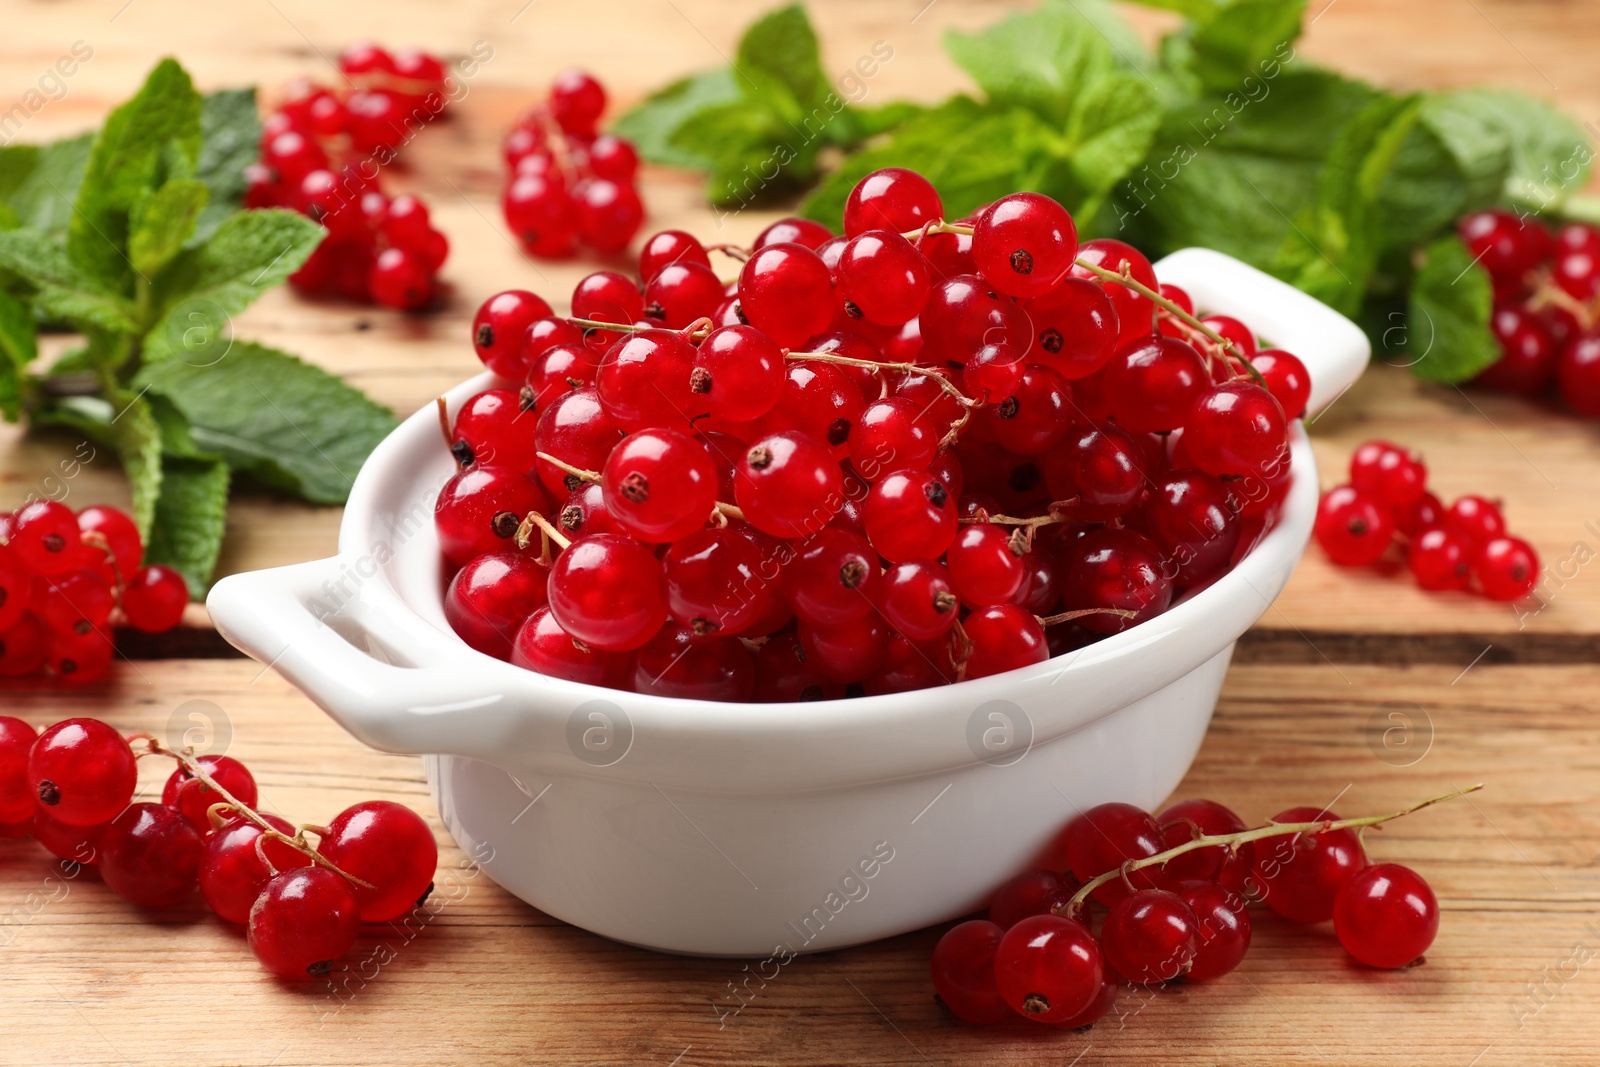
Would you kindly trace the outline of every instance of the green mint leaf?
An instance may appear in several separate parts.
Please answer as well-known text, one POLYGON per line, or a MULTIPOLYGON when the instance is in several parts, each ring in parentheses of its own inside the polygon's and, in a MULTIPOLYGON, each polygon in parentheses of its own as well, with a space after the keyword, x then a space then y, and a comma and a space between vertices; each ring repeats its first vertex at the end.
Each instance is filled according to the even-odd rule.
POLYGON ((314 503, 343 504, 357 471, 373 448, 397 425, 392 414, 343 381, 282 351, 237 341, 214 365, 196 366, 176 359, 147 365, 134 380, 134 388, 145 388, 170 402, 187 421, 194 446, 225 458, 234 469, 246 472, 267 485, 295 493, 314 503))
MULTIPOLYGON (((1513 203, 1538 212, 1556 212, 1569 196, 1585 187, 1595 153, 1585 130, 1553 105, 1536 98, 1509 90, 1472 89, 1435 95, 1426 108, 1431 122, 1461 131, 1476 129, 1498 135, 1509 153, 1509 168, 1501 195, 1513 203)), ((1470 150, 1471 136, 1467 134, 1452 144, 1460 154, 1470 150)))
POLYGON ((1496 125, 1472 110, 1455 106, 1446 95, 1429 94, 1424 100, 1418 131, 1430 134, 1453 160, 1455 171, 1465 188, 1464 207, 1468 210, 1496 202, 1502 197, 1512 163, 1510 138, 1496 125))
POLYGON ((230 320, 266 291, 281 283, 304 262, 326 234, 320 226, 300 214, 282 209, 249 210, 232 215, 200 246, 181 252, 155 282, 156 321, 144 340, 144 354, 147 361, 157 362, 179 354, 193 362, 207 362, 206 354, 195 351, 193 341, 197 324, 209 330, 201 340, 208 345, 217 333, 226 332, 230 320))
POLYGON ((154 68, 139 93, 111 113, 96 138, 68 228, 67 251, 75 265, 107 290, 120 291, 132 269, 124 253, 128 235, 128 216, 140 199, 168 177, 192 177, 199 153, 201 100, 186 72, 174 60, 164 59, 154 68))
POLYGON ((903 166, 920 171, 940 192, 947 217, 958 218, 974 208, 1016 190, 1039 190, 1059 138, 1033 110, 1017 107, 987 107, 966 96, 957 96, 904 122, 884 143, 854 154, 822 181, 801 206, 801 214, 840 229, 844 202, 860 177, 883 166, 903 166), (996 151, 997 144, 1006 146, 1006 151, 996 151))
POLYGON ((612 128, 614 133, 631 141, 642 157, 656 163, 698 170, 708 169, 715 156, 715 145, 681 141, 677 135, 685 123, 703 111, 739 101, 742 97, 736 77, 730 69, 723 68, 675 81, 617 119, 612 128))
POLYGON ((1429 119, 1426 99, 1416 126, 1409 132, 1379 193, 1376 209, 1383 246, 1399 256, 1427 243, 1469 210, 1495 199, 1509 160, 1503 140, 1498 143, 1499 152, 1492 151, 1490 141, 1481 142, 1481 149, 1470 159, 1457 154, 1429 119))
POLYGON ((1129 0, 1129 2, 1148 8, 1173 11, 1197 22, 1207 21, 1214 17, 1223 3, 1218 0, 1129 0))
POLYGON ((120 332, 137 331, 133 307, 129 301, 103 291, 70 260, 65 251, 45 234, 33 229, 0 230, 0 264, 37 288, 34 303, 44 314, 69 321, 80 328, 96 328, 120 332))
POLYGON ((774 104, 787 121, 799 125, 832 94, 832 87, 822 68, 816 35, 802 6, 795 4, 769 12, 750 25, 741 38, 734 62, 734 72, 744 96, 774 104))
POLYGON ((0 147, 0 201, 10 204, 21 186, 38 168, 42 152, 40 146, 31 144, 8 144, 0 147))
POLYGON ((200 601, 208 590, 223 539, 230 478, 229 465, 219 460, 203 460, 168 457, 162 463, 161 492, 156 504, 154 521, 146 544, 145 561, 169 565, 184 575, 192 597, 200 601))
POLYGON ((674 135, 674 140, 686 146, 701 145, 707 156, 707 197, 718 206, 741 205, 773 196, 814 176, 818 145, 814 142, 795 151, 785 138, 790 129, 779 116, 760 103, 743 101, 704 109, 687 119, 674 135))
POLYGON ((1048 119, 1064 124, 1069 120, 1076 96, 1098 76, 1112 69, 1116 59, 1105 38, 1088 19, 1078 13, 1068 0, 1048 0, 1035 10, 1010 16, 976 33, 965 34, 951 30, 944 38, 945 49, 995 104, 1029 107, 1048 119))
POLYGON ((210 188, 209 200, 200 214, 194 237, 196 241, 209 237, 222 222, 241 207, 246 189, 245 168, 258 158, 261 127, 254 88, 213 92, 203 98, 201 108, 201 145, 194 176, 210 188))
POLYGON ((1202 97, 1167 108, 1147 160, 1118 187, 1108 217, 1115 223, 1095 234, 1130 241, 1154 256, 1189 246, 1211 247, 1261 267, 1270 267, 1290 233, 1293 214, 1316 199, 1320 175, 1331 146, 1330 132, 1340 129, 1378 95, 1371 87, 1326 71, 1283 68, 1254 100, 1241 94, 1202 97))
POLYGON ((1410 365, 1413 373, 1425 379, 1442 382, 1461 382, 1476 375, 1500 358, 1500 347, 1489 326, 1493 303, 1492 283, 1486 270, 1476 262, 1457 236, 1449 235, 1429 245, 1410 292, 1407 327, 1408 349, 1423 353, 1410 365))
POLYGON ((1111 189, 1146 157, 1162 117, 1155 89, 1140 75, 1111 70, 1098 75, 1074 98, 1063 141, 1057 150, 1069 163, 1072 181, 1048 190, 1076 213, 1092 216, 1111 189))
POLYGON ((37 357, 36 326, 32 312, 28 305, 9 293, 0 290, 0 414, 10 421, 16 421, 20 414, 23 376, 27 365, 37 357))
POLYGON ((198 219, 210 195, 210 188, 200 180, 175 178, 136 203, 130 215, 128 255, 135 270, 146 276, 153 276, 160 272, 194 234, 198 219))
POLYGON ((88 133, 51 143, 38 148, 35 164, 5 198, 25 227, 45 232, 58 240, 65 237, 94 141, 94 133, 88 133))
POLYGON ((1401 149, 1418 121, 1421 103, 1418 98, 1382 97, 1370 104, 1338 133, 1321 173, 1316 201, 1296 215, 1295 225, 1273 267, 1273 272, 1351 317, 1358 312, 1384 243, 1377 206, 1381 189, 1390 176, 1401 149))
POLYGON ((116 411, 109 426, 131 488, 132 500, 131 514, 143 538, 148 538, 155 516, 162 479, 162 432, 145 397, 119 389, 110 399, 116 411))
POLYGON ((1294 54, 1291 46, 1300 35, 1306 0, 1234 0, 1217 9, 1212 17, 1196 25, 1190 38, 1191 70, 1204 88, 1217 92, 1249 91, 1248 78, 1260 83, 1264 65, 1269 61, 1284 63, 1294 54))

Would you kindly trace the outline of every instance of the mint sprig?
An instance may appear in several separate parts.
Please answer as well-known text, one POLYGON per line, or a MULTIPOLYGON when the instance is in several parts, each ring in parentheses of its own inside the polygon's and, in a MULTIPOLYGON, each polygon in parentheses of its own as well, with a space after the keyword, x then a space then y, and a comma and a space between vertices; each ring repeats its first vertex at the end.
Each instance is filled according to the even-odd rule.
POLYGON ((147 559, 179 568, 198 597, 204 594, 221 548, 229 489, 238 475, 316 503, 342 504, 367 453, 395 426, 393 415, 344 382, 284 352, 233 338, 232 318, 302 265, 326 233, 302 215, 282 210, 241 210, 245 166, 255 158, 260 129, 252 90, 199 95, 185 70, 170 59, 158 64, 136 96, 110 114, 99 132, 45 146, 8 146, 0 150, 0 415, 70 429, 117 451, 129 478, 135 519, 147 543, 147 559), (78 331, 85 342, 41 372, 37 367, 36 332, 43 327, 78 331))
POLYGON ((819 153, 797 153, 768 181, 749 176, 773 171, 773 146, 793 139, 796 115, 819 89, 816 38, 801 8, 785 8, 752 25, 735 65, 675 82, 624 117, 618 126, 649 160, 710 173, 709 197, 720 205, 745 204, 752 186, 768 199, 815 182, 800 211, 837 228, 849 190, 864 174, 886 165, 915 168, 937 185, 952 219, 1012 190, 1044 191, 1074 211, 1083 237, 1117 237, 1156 255, 1192 245, 1216 248, 1268 270, 1368 323, 1379 351, 1435 331, 1459 350, 1413 364, 1422 375, 1453 382, 1474 374, 1495 351, 1477 286, 1446 285, 1454 220, 1494 204, 1529 213, 1600 218, 1594 204, 1573 196, 1586 182, 1594 152, 1584 129, 1543 100, 1494 88, 1403 95, 1306 63, 1295 52, 1307 6, 1304 0, 1134 0, 1178 13, 1185 20, 1150 54, 1105 0, 1043 0, 1035 9, 1002 18, 979 32, 947 34, 944 48, 973 82, 939 105, 845 108, 829 128, 846 158, 824 174, 819 153), (1413 317, 1428 317, 1397 333, 1393 313, 1408 304, 1413 317), (781 57, 781 70, 770 70, 762 56, 781 57))

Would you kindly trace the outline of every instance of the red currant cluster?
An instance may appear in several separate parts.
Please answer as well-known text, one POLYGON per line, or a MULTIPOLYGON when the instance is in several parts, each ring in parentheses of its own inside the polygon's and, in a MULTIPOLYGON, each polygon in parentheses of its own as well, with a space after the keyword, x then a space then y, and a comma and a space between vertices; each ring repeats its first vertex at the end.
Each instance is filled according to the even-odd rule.
POLYGON ((1350 462, 1350 482, 1326 492, 1320 502, 1314 536, 1335 565, 1361 566, 1379 562, 1395 542, 1402 546, 1406 563, 1422 588, 1433 591, 1467 589, 1474 581, 1485 597, 1509 602, 1531 594, 1540 576, 1540 561, 1530 543, 1509 535, 1499 504, 1473 494, 1460 497, 1447 509, 1426 486, 1427 469, 1419 455, 1386 441, 1376 440, 1359 445, 1350 462))
POLYGON ((420 50, 391 54, 372 44, 357 44, 340 53, 340 68, 351 88, 341 96, 332 89, 303 80, 290 84, 285 101, 263 123, 260 161, 247 169, 249 184, 246 201, 249 207, 286 207, 306 215, 326 227, 329 235, 289 280, 305 293, 331 292, 344 298, 402 309, 423 307, 434 295, 434 278, 449 253, 448 239, 431 226, 427 206, 412 194, 390 198, 381 191, 379 173, 413 135, 442 112, 446 104, 444 64, 420 50))
POLYGON ((634 184, 639 159, 632 143, 615 135, 598 133, 598 124, 606 105, 606 94, 599 81, 585 72, 570 69, 555 80, 547 103, 523 113, 504 141, 503 153, 511 178, 501 201, 505 220, 530 255, 543 258, 568 257, 580 241, 601 253, 614 253, 624 249, 642 224, 645 209, 634 184))
POLYGON ((1461 218, 1457 230, 1472 255, 1491 275, 1495 303, 1490 325, 1503 350, 1501 358, 1478 376, 1475 382, 1500 391, 1525 394, 1539 391, 1554 381, 1564 402, 1581 416, 1600 417, 1600 271, 1600 229, 1581 223, 1565 224, 1552 234, 1538 219, 1490 209, 1461 218))
POLYGON ((1198 799, 1176 803, 1155 816, 1124 802, 1098 805, 1072 819, 1057 836, 1040 868, 1022 873, 995 890, 986 919, 963 922, 944 934, 932 953, 932 981, 942 1002, 964 1022, 996 1023, 1015 1015, 1066 1028, 1087 1027, 1113 1009, 1121 983, 1136 986, 1217 979, 1239 966, 1251 941, 1250 902, 1264 902, 1276 915, 1308 925, 1332 919, 1340 944, 1368 967, 1397 968, 1419 962, 1437 934, 1440 913, 1434 894, 1421 876, 1400 864, 1369 864, 1358 830, 1417 810, 1346 820, 1318 807, 1290 808, 1252 831, 1232 810, 1214 801, 1198 799), (1096 936, 1087 906, 1090 899, 1108 908, 1096 936))
POLYGON ((655 234, 642 248, 638 278, 602 270, 578 283, 567 319, 534 294, 511 290, 488 299, 474 319, 474 345, 484 363, 511 384, 469 398, 444 432, 462 469, 440 494, 435 525, 453 575, 445 603, 450 624, 471 646, 553 676, 681 698, 782 701, 904 691, 1020 668, 1161 614, 1179 592, 1211 583, 1253 546, 1274 517, 1289 483, 1287 419, 1302 415, 1310 386, 1302 363, 1287 352, 1262 350, 1239 321, 1196 317, 1185 293, 1159 283, 1146 257, 1119 241, 1078 242, 1070 215, 1054 200, 1030 192, 1006 196, 962 223, 944 223, 939 195, 921 175, 895 168, 866 176, 848 200, 842 237, 806 219, 775 222, 747 250, 716 247, 744 264, 735 283, 723 283, 698 239, 676 230, 655 234))
POLYGON ((177 571, 163 565, 141 566, 144 548, 133 520, 116 508, 94 505, 77 512, 56 501, 35 501, 12 513, 0 512, 0 678, 24 677, 41 670, 68 684, 79 685, 97 680, 108 671, 115 651, 109 627, 118 608, 126 625, 151 634, 171 629, 179 623, 190 597, 186 581, 177 571))
POLYGON ((282 978, 301 979, 322 975, 353 946, 361 923, 389 922, 411 911, 428 895, 437 863, 437 847, 427 824, 406 806, 386 801, 362 802, 344 810, 326 827, 294 827, 277 815, 256 813, 257 783, 243 763, 226 756, 195 757, 167 749, 148 734, 126 738, 102 721, 86 718, 65 719, 39 733, 20 719, 0 716, 0 838, 34 837, 51 854, 70 863, 96 866, 108 888, 140 907, 161 908, 183 904, 198 890, 209 908, 226 921, 247 925, 250 946, 263 965, 282 978), (137 758, 155 754, 171 756, 181 764, 165 782, 160 803, 131 802, 137 786, 137 758), (315 848, 307 843, 307 830, 318 836, 315 848))

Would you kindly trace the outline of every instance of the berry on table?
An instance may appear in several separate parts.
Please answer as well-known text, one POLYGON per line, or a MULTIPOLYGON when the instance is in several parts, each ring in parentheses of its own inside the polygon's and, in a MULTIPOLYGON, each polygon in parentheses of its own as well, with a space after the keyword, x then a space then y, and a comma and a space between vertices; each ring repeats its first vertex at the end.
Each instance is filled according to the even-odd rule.
POLYGON ((1401 968, 1418 961, 1434 940, 1439 926, 1439 905, 1427 882, 1408 867, 1390 862, 1371 865, 1350 878, 1336 896, 1333 915, 1335 931, 1342 946, 1361 963, 1378 968, 1401 968))
POLYGON ((249 946, 258 960, 275 975, 291 981, 323 977, 332 969, 333 964, 353 947, 361 921, 353 885, 342 876, 322 867, 303 867, 281 872, 270 879, 251 909, 247 924, 249 946))

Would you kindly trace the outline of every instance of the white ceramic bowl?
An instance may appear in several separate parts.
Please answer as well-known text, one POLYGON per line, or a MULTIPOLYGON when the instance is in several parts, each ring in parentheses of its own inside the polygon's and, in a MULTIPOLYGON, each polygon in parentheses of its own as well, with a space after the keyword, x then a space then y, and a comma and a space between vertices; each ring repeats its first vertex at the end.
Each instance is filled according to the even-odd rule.
MULTIPOLYGON (((1294 568, 1311 531, 1318 495, 1313 455, 1298 423, 1293 432, 1293 480, 1281 521, 1231 573, 1156 618, 1074 653, 1029 668, 932 690, 829 702, 765 705, 683 701, 596 688, 543 676, 477 653, 453 636, 441 611, 444 576, 432 519, 433 499, 454 470, 430 404, 383 442, 360 472, 343 519, 338 557, 223 579, 207 602, 217 627, 234 645, 278 670, 362 741, 381 750, 422 755, 445 823, 460 844, 502 886, 555 917, 624 942, 680 953, 761 957, 845 946, 912 930, 977 909, 996 883, 1029 862, 1073 812, 1112 799, 1153 806, 1179 783, 1202 742, 1236 639, 1269 607, 1294 568)), ((1158 263, 1161 278, 1185 287, 1201 307, 1235 316, 1303 359, 1313 375, 1312 410, 1323 407, 1359 375, 1370 353, 1362 331, 1321 303, 1227 256, 1192 248, 1158 263)), ((451 391, 453 407, 493 382, 485 374, 451 391)))

